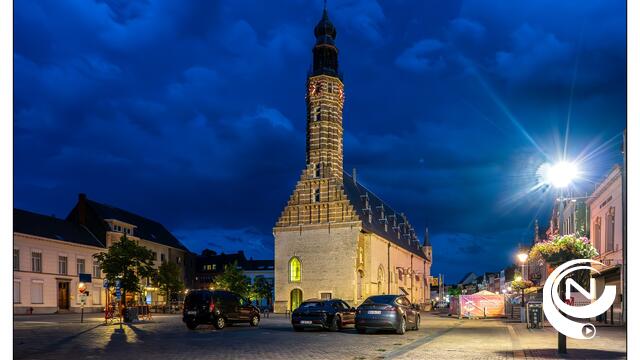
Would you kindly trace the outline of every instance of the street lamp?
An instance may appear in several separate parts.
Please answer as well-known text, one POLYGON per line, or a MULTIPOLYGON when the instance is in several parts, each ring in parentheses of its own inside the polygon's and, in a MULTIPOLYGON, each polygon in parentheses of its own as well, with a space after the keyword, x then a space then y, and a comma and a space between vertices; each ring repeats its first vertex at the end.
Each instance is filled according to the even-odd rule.
MULTIPOLYGON (((559 190, 560 194, 558 212, 558 220, 559 234, 564 236, 563 225, 564 200, 568 200, 563 198, 563 190, 567 187, 578 177, 579 173, 578 166, 574 163, 565 161, 561 161, 557 163, 546 167, 546 171, 543 173, 546 183, 551 185, 559 190)), ((558 352, 561 354, 566 354, 566 336, 559 332, 558 333, 558 352)))
POLYGON ((528 255, 526 252, 522 252, 517 255, 517 256, 520 262, 521 262, 522 270, 522 275, 525 280, 526 280, 526 278, 524 270, 524 266, 526 261, 528 257, 528 255))

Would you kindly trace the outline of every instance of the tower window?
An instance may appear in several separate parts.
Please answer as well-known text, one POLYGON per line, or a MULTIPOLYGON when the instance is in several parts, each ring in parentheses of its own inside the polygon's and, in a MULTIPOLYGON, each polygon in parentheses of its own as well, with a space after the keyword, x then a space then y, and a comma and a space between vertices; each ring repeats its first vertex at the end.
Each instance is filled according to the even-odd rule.
POLYGON ((321 169, 322 165, 319 163, 318 162, 315 166, 315 177, 319 178, 320 176, 321 178, 321 169))
POLYGON ((289 271, 290 281, 291 282, 300 282, 301 280, 301 264, 300 260, 296 257, 293 257, 290 261, 289 271))
POLYGON ((320 121, 321 119, 321 113, 319 108, 317 109, 316 110, 315 117, 315 121, 320 121))
POLYGON ((313 201, 316 202, 320 202, 320 190, 319 188, 315 188, 313 191, 313 201))

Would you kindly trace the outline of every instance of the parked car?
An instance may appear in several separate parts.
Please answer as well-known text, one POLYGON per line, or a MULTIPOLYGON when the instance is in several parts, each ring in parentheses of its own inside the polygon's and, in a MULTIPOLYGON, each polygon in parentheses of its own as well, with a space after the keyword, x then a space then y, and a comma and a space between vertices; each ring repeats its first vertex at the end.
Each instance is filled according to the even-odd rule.
POLYGON ((375 295, 368 298, 358 307, 355 320, 355 327, 359 333, 365 333, 368 329, 377 330, 394 330, 399 334, 404 334, 407 329, 418 330, 420 325, 420 313, 404 295, 375 295))
POLYGON ((222 329, 229 323, 234 323, 247 322, 252 326, 258 326, 260 319, 260 313, 258 308, 252 305, 250 301, 237 294, 227 291, 218 290, 214 291, 206 290, 193 290, 189 291, 185 299, 183 313, 183 321, 189 329, 194 329, 201 324, 212 324, 218 329, 222 329))
POLYGON ((302 303, 298 308, 293 311, 291 320, 294 330, 301 331, 307 328, 320 328, 332 331, 340 330, 347 325, 355 323, 355 315, 356 309, 350 306, 342 300, 338 299, 332 299, 330 300, 308 300, 302 303))

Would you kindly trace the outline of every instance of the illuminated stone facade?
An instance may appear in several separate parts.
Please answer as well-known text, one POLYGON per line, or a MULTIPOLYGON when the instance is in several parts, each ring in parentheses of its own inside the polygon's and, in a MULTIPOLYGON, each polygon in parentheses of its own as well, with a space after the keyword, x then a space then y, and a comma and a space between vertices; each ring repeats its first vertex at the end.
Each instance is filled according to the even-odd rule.
POLYGON ((316 42, 313 51, 313 67, 307 82, 307 121, 306 166, 273 230, 275 239, 275 312, 283 312, 295 308, 300 301, 311 298, 340 298, 355 306, 372 294, 405 293, 416 303, 426 303, 429 297, 428 284, 431 262, 431 247, 428 241, 421 245, 414 230, 404 215, 393 210, 367 189, 357 182, 355 175, 345 175, 343 168, 343 124, 344 86, 338 68, 337 49, 335 45, 336 32, 325 11, 315 30, 316 42))

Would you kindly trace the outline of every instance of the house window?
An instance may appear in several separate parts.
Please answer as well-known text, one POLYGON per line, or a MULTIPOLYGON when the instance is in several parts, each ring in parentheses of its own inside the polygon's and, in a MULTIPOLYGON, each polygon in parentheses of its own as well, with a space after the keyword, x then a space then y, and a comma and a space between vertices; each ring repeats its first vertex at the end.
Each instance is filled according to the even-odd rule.
POLYGON ((85 272, 85 259, 77 259, 77 274, 84 274, 85 272))
POLYGON ((21 302, 20 286, 20 282, 14 280, 13 287, 13 303, 16 304, 21 302))
POLYGON ((19 249, 14 249, 13 252, 13 270, 20 270, 20 253, 19 249))
POLYGON ((300 282, 301 280, 301 264, 300 260, 296 257, 293 257, 290 261, 290 281, 293 282, 300 282))
POLYGON ((176 263, 179 264, 181 264, 182 259, 181 258, 179 255, 176 259, 176 263))
POLYGON ((156 260, 158 259, 157 254, 155 251, 153 253, 152 251, 153 257, 153 259, 156 260))
POLYGON ((93 266, 93 277, 96 278, 101 278, 101 269, 100 262, 96 261, 94 261, 93 266))
POLYGON ((161 253, 161 262, 164 263, 165 261, 165 254, 161 253))
POLYGON ((614 251, 614 236, 615 214, 615 210, 612 206, 606 216, 605 230, 606 248, 605 252, 614 251))
POLYGON ((31 303, 34 304, 43 304, 43 284, 44 283, 35 281, 31 283, 31 303))
POLYGON ((332 298, 332 293, 328 292, 323 292, 320 294, 321 300, 331 300, 332 298))
POLYGON ((594 230, 594 243, 596 250, 600 253, 602 252, 601 247, 601 230, 602 232, 601 225, 601 217, 597 217, 595 221, 594 230))
POLYGON ((68 260, 66 256, 59 256, 59 274, 63 275, 67 275, 68 271, 67 267, 68 263, 68 260))
POLYGON ((42 272, 42 253, 38 251, 33 251, 32 254, 32 271, 35 272, 42 272))

